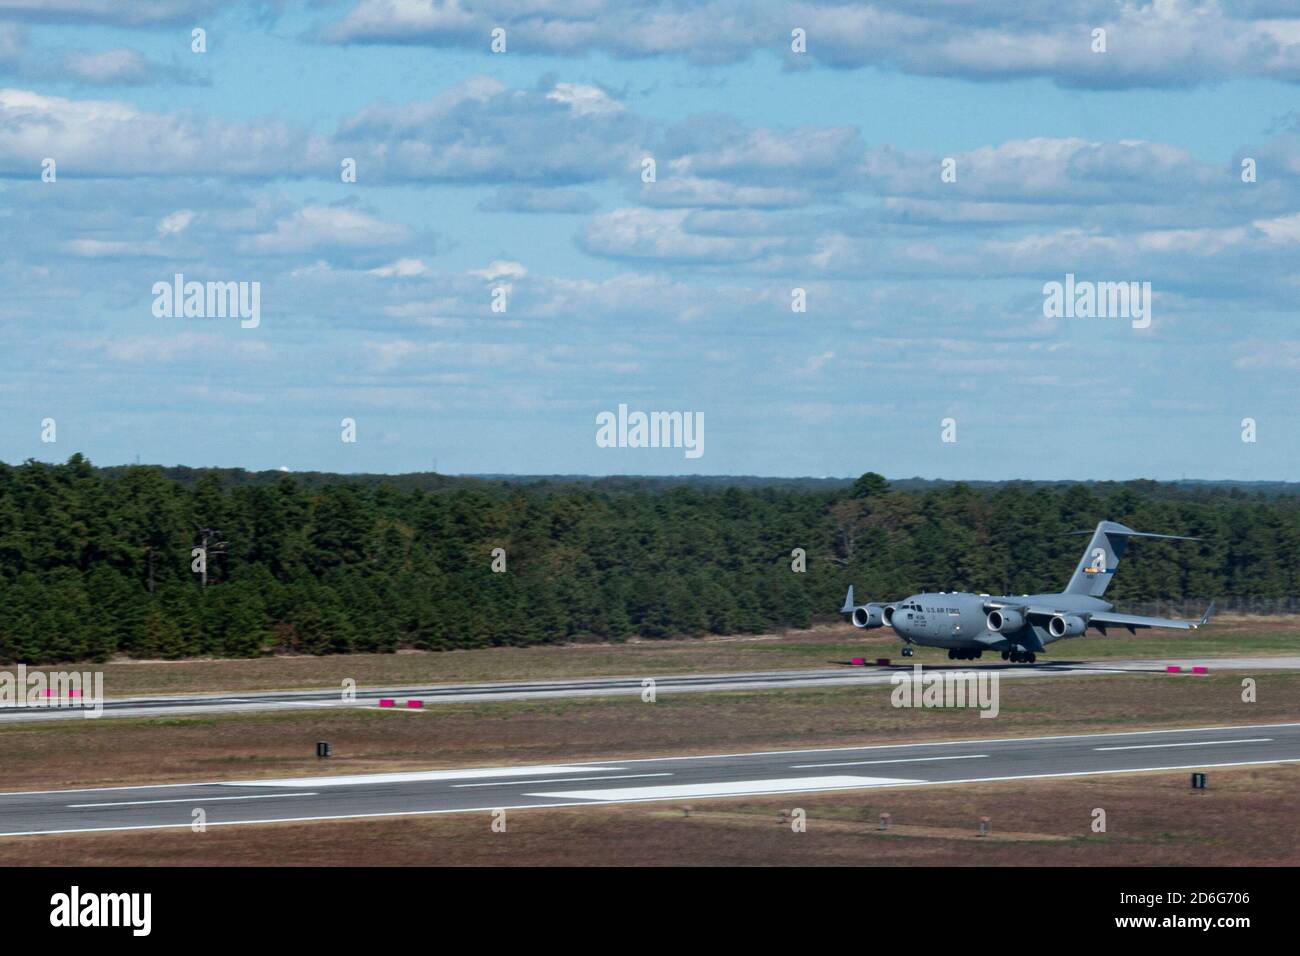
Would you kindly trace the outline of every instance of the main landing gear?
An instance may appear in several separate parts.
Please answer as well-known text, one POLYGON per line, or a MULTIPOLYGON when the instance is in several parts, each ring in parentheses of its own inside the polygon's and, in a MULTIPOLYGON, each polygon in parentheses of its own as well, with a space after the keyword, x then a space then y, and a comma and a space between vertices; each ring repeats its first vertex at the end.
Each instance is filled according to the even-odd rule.
POLYGON ((906 646, 901 649, 901 655, 904 657, 912 657, 914 653, 914 649, 910 646, 906 646))
POLYGON ((1036 657, 1033 652, 1018 651, 1002 651, 1002 658, 1004 661, 1008 660, 1015 663, 1035 663, 1036 657))
POLYGON ((968 660, 981 658, 982 654, 982 649, 959 648, 954 649, 949 649, 948 654, 950 660, 968 660))

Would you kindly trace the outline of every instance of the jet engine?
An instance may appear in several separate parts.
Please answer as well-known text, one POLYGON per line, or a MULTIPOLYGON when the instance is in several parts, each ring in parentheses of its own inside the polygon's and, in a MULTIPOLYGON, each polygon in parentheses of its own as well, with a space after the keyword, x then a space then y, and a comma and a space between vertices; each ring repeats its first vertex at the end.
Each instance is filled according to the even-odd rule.
POLYGON ((1020 630, 1024 625, 1025 621, 1021 612, 1012 608, 999 608, 989 612, 986 623, 989 631, 996 633, 1014 633, 1020 630))
POLYGON ((1087 624, 1083 619, 1075 615, 1055 615, 1049 621, 1049 632, 1053 637, 1058 638, 1079 636, 1085 631, 1087 624))
POLYGON ((884 611, 886 610, 882 605, 874 604, 860 605, 854 608, 851 619, 855 627, 867 629, 879 628, 886 623, 884 611))

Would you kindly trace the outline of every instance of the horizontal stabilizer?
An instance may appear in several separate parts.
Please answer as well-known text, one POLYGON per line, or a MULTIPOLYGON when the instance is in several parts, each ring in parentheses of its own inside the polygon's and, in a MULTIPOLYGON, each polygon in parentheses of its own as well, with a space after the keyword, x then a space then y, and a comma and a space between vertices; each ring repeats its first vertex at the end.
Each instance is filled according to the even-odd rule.
MULTIPOLYGON (((1107 528, 1106 533, 1125 537, 1133 537, 1176 540, 1199 541, 1204 539, 1199 537, 1140 532, 1129 529, 1117 525, 1112 528, 1107 528)), ((1064 536, 1078 536, 1095 534, 1095 530, 1081 530, 1083 531, 1066 532, 1064 536)), ((1107 525, 1114 525, 1110 522, 1103 522, 1107 525)))

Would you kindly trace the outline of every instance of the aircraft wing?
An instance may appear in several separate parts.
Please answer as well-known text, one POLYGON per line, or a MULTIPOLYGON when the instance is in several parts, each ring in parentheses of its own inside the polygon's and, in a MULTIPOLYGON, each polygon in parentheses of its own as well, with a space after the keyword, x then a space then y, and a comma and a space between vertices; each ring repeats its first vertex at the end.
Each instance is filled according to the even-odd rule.
POLYGON ((1189 621, 1107 612, 1079 612, 1003 601, 1003 602, 985 602, 985 609, 1008 607, 1019 609, 1027 618, 1041 620, 1061 614, 1075 614, 1087 620, 1089 625, 1095 627, 1104 634, 1108 626, 1123 627, 1134 633, 1136 628, 1163 628, 1193 630, 1207 624, 1215 608, 1213 601, 1199 621, 1189 621))
POLYGON ((1104 612, 1098 612, 1087 615, 1089 624, 1095 626, 1120 626, 1132 630, 1136 628, 1165 628, 1191 630, 1197 629, 1207 623, 1213 608, 1212 604, 1199 621, 1189 621, 1104 612))

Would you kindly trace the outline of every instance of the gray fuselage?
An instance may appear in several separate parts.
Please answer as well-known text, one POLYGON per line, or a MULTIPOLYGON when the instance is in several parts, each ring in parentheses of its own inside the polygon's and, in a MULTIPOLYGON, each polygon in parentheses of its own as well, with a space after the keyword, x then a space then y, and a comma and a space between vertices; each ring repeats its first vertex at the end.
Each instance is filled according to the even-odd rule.
POLYGON ((1028 622, 1015 634, 989 631, 987 606, 1001 604, 1050 608, 1065 613, 1111 611, 1113 605, 1098 598, 1080 594, 1054 593, 1014 596, 995 596, 961 592, 918 593, 894 605, 890 626, 908 643, 933 647, 1008 650, 1019 648, 1032 650, 1061 639, 1053 636, 1046 626, 1028 622))

